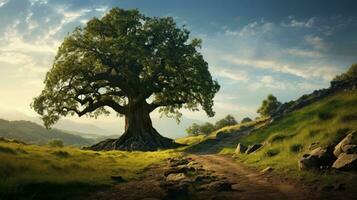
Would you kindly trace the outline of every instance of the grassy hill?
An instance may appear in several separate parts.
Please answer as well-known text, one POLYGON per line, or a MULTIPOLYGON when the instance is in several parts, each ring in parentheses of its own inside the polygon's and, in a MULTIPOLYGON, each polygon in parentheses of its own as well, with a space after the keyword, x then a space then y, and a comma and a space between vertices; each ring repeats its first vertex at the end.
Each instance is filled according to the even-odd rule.
MULTIPOLYGON (((238 161, 243 163, 249 166, 260 170, 269 167, 274 168, 277 174, 283 174, 298 179, 303 179, 310 181, 322 180, 329 183, 342 181, 352 183, 357 177, 356 173, 345 173, 333 171, 326 171, 320 175, 313 172, 303 172, 298 170, 298 160, 305 154, 315 147, 326 147, 336 145, 346 134, 350 130, 357 130, 357 93, 354 91, 343 91, 329 96, 289 114, 267 126, 257 129, 250 134, 242 137, 236 142, 245 145, 260 143, 264 144, 260 150, 251 154, 241 154, 235 155, 238 161)), ((235 146, 226 146, 220 153, 227 154, 234 154, 235 146)))
POLYGON ((120 175, 126 180, 137 179, 141 172, 154 163, 158 163, 169 157, 173 157, 175 153, 171 151, 143 152, 124 152, 120 151, 98 152, 81 150, 76 148, 69 147, 59 148, 51 148, 46 146, 26 145, 6 140, 0 140, 0 199, 69 199, 84 192, 99 188, 112 186, 115 182, 111 180, 111 175, 120 175))
POLYGON ((38 144, 45 144, 49 141, 53 139, 59 139, 63 141, 65 145, 84 146, 93 144, 95 141, 92 139, 85 138, 78 135, 68 133, 67 131, 63 131, 56 129, 51 129, 49 130, 35 123, 28 121, 9 121, 0 119, 0 137, 3 137, 11 139, 17 139, 23 141, 27 143, 38 144))

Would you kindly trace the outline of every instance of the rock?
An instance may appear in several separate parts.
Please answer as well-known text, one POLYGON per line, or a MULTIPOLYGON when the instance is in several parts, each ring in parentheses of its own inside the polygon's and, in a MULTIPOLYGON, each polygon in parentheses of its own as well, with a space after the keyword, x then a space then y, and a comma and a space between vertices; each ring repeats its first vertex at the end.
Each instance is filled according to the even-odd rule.
POLYGON ((206 183, 211 182, 217 180, 217 176, 213 175, 198 175, 194 180, 195 183, 206 183))
POLYGON ((237 147, 235 151, 236 154, 240 154, 245 152, 247 149, 248 148, 243 145, 244 144, 238 143, 237 147))
POLYGON ((169 160, 169 163, 170 167, 175 167, 181 165, 185 165, 189 163, 190 162, 186 159, 182 158, 183 159, 173 159, 169 160))
POLYGON ((357 145, 353 145, 355 144, 351 145, 345 145, 340 149, 342 149, 344 153, 351 154, 357 154, 357 145))
POLYGON ((357 168, 357 154, 351 154, 341 153, 336 161, 333 163, 332 168, 334 168, 340 170, 356 170, 357 168))
POLYGON ((200 190, 217 191, 231 191, 232 189, 232 184, 229 182, 225 180, 219 180, 221 181, 216 181, 203 185, 199 188, 200 190))
POLYGON ((181 173, 187 174, 189 172, 193 172, 197 170, 194 167, 190 167, 185 165, 182 166, 181 166, 170 168, 164 172, 164 176, 166 177, 170 174, 174 174, 181 173))
POLYGON ((264 145, 261 144, 256 144, 252 145, 249 145, 246 151, 244 152, 247 154, 249 154, 256 151, 261 147, 264 145))
POLYGON ((166 178, 166 181, 171 182, 178 182, 183 180, 187 178, 187 176, 183 173, 173 173, 169 174, 166 178))
POLYGON ((273 169, 272 167, 266 167, 266 168, 260 171, 260 173, 264 174, 267 173, 268 173, 274 170, 273 169))
POLYGON ((304 154, 302 158, 299 161, 299 169, 303 170, 310 169, 319 169, 327 167, 331 165, 335 159, 332 153, 329 149, 324 149, 320 147, 319 147, 315 149, 308 154, 304 154))
POLYGON ((357 137, 357 133, 354 129, 354 131, 349 132, 344 139, 341 140, 335 147, 334 152, 333 152, 336 157, 338 157, 341 153, 345 152, 343 148, 344 148, 345 145, 357 145, 356 143, 357 137))
POLYGON ((319 142, 314 142, 310 144, 309 149, 309 150, 313 150, 313 149, 317 148, 317 147, 319 144, 319 142))
POLYGON ((189 190, 190 185, 182 182, 178 183, 177 183, 164 182, 159 185, 166 190, 166 198, 163 199, 179 199, 178 197, 186 196, 189 190))

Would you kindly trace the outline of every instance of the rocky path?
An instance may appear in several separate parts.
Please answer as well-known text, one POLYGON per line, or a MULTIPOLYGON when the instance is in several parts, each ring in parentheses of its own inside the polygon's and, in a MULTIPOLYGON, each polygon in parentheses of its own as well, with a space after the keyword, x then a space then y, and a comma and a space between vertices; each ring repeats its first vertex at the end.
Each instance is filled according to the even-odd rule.
MULTIPOLYGON (((216 200, 223 199, 227 200, 232 199, 253 199, 257 200, 264 199, 269 199, 273 200, 286 199, 293 200, 306 199, 307 191, 286 183, 280 182, 266 174, 257 173, 247 169, 239 165, 231 157, 224 157, 217 155, 198 155, 190 154, 184 157, 168 159, 167 163, 150 167, 145 174, 140 180, 134 180, 129 182, 119 183, 111 189, 94 193, 84 199, 102 200, 111 199, 125 200, 156 199, 167 199, 171 200, 178 199, 216 200)), ((309 199, 314 199, 309 193, 309 199)))
POLYGON ((223 177, 227 177, 227 181, 232 184, 232 191, 226 192, 221 195, 226 199, 253 199, 257 200, 262 199, 284 199, 295 200, 306 199, 307 194, 311 200, 315 198, 307 191, 300 188, 290 183, 284 182, 273 177, 266 173, 258 173, 241 166, 235 162, 232 158, 215 155, 190 155, 195 161, 204 166, 208 170, 214 171, 217 175, 223 177))

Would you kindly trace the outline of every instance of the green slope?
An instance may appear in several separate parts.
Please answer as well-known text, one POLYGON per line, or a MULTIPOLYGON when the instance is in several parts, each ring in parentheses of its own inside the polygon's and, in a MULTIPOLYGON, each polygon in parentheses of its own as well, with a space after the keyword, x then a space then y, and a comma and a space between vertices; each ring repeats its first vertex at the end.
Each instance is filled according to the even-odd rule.
MULTIPOLYGON (((352 172, 346 176, 339 172, 331 171, 325 171, 321 176, 317 176, 312 172, 303 172, 298 170, 298 161, 304 154, 309 152, 314 146, 325 147, 336 145, 345 135, 348 130, 357 130, 357 95, 356 91, 345 91, 325 98, 318 101, 299 110, 295 111, 267 126, 259 129, 244 137, 237 141, 245 145, 249 145, 257 143, 262 143, 265 145, 258 151, 249 155, 243 154, 236 155, 237 160, 249 166, 260 169, 267 167, 272 167, 280 174, 286 174, 292 177, 310 180, 317 179, 329 182, 334 182, 341 180, 348 182, 352 182, 356 178, 356 174, 352 172)), ((233 153, 235 148, 231 148, 229 153, 233 153)))
POLYGON ((27 143, 38 144, 45 144, 49 141, 53 139, 59 139, 63 141, 65 145, 83 146, 92 144, 95 142, 91 139, 89 139, 63 131, 56 129, 51 129, 49 130, 35 123, 27 121, 9 121, 0 119, 0 137, 3 137, 11 139, 17 139, 23 141, 27 143))

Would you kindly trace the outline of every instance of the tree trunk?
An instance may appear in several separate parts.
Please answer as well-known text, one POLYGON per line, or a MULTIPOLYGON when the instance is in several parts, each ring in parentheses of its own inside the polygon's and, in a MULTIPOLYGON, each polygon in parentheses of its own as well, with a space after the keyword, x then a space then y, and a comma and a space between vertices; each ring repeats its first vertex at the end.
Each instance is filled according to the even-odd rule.
POLYGON ((131 105, 129 104, 127 113, 125 116, 125 131, 123 135, 118 139, 110 139, 103 141, 88 148, 92 150, 121 150, 132 151, 136 150, 141 151, 154 151, 160 149, 166 149, 180 146, 171 139, 162 136, 153 128, 149 110, 148 105, 145 101, 142 103, 133 104, 131 105))

